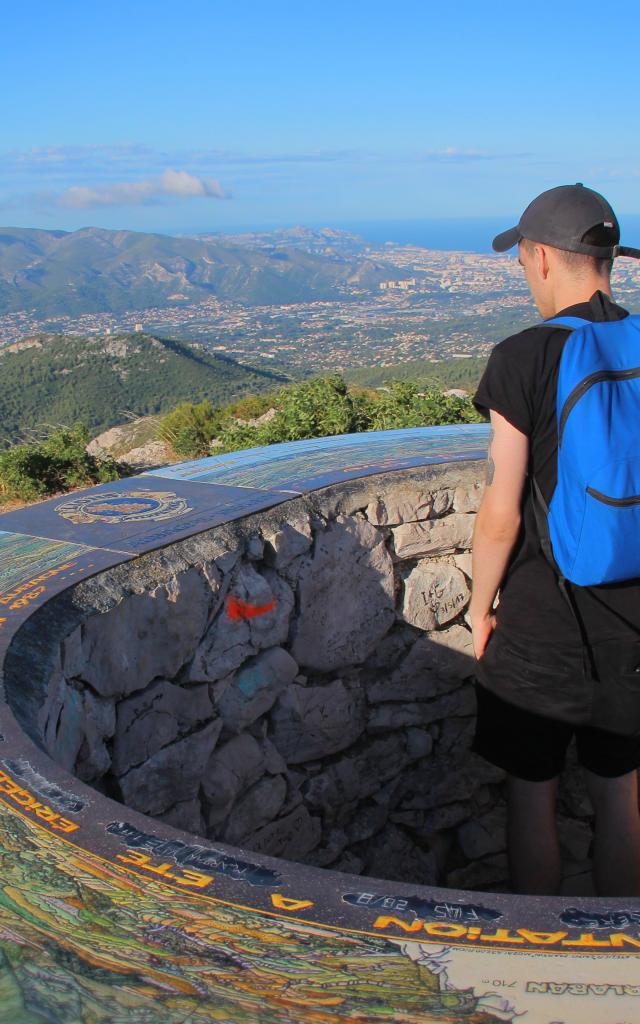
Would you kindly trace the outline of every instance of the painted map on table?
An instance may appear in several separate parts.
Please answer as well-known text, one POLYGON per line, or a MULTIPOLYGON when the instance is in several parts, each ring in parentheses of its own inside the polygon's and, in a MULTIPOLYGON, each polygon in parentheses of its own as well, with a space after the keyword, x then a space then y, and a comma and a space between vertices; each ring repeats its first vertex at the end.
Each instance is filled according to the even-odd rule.
POLYGON ((271 488, 299 493, 321 488, 337 482, 383 472, 434 464, 481 459, 486 457, 490 428, 484 424, 465 424, 451 427, 432 427, 360 433, 292 442, 244 450, 153 470, 144 475, 212 484, 226 484, 240 487, 271 488))
POLYGON ((10 532, 3 529, 0 533, 0 595, 4 595, 30 578, 45 573, 51 573, 63 564, 74 560, 92 550, 86 545, 62 542, 10 532))
MULTIPOLYGON (((637 1019, 640 994, 635 964, 640 950, 640 914, 634 901, 563 902, 445 890, 416 891, 400 884, 325 872, 210 843, 133 813, 134 824, 120 822, 121 806, 67 776, 28 741, 4 704, 0 707, 0 1024, 378 1024, 514 1024, 518 1019, 543 1024, 629 1024, 637 1019)), ((480 424, 341 436, 248 450, 175 466, 69 495, 0 517, 0 652, 36 607, 73 582, 142 553, 334 483, 394 470, 485 458, 489 428, 480 424)))
POLYGON ((287 500, 291 495, 285 492, 266 489, 218 485, 205 489, 188 481, 176 480, 170 487, 148 476, 122 479, 91 489, 52 499, 27 508, 4 514, 0 519, 3 528, 72 545, 86 546, 112 552, 112 562, 117 562, 119 557, 136 555, 273 506, 287 500))
POLYGON ((410 1024, 496 1024, 514 1019, 512 1011, 496 1016, 493 1009, 503 1007, 502 998, 477 996, 471 986, 454 987, 430 944, 407 943, 290 920, 203 896, 197 889, 214 879, 190 870, 144 872, 134 851, 125 851, 110 862, 50 833, 7 809, 0 798, 0 827, 3 835, 0 862, 0 1024, 115 1024, 342 1024, 388 1024, 393 1020, 410 1024))

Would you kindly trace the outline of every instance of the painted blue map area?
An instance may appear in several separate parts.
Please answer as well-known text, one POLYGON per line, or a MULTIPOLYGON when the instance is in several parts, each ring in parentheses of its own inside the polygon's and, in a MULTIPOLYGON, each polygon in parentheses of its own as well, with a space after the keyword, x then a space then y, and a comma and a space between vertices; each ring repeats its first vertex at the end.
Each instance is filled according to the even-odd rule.
POLYGON ((245 450, 178 464, 151 471, 145 475, 210 484, 225 484, 239 487, 270 488, 299 493, 321 488, 337 482, 384 472, 426 465, 486 458, 490 427, 485 424, 462 425, 368 432, 292 442, 245 450))
POLYGON ((243 488, 221 485, 205 489, 187 481, 175 480, 170 486, 148 476, 127 478, 39 503, 30 507, 5 514, 0 519, 2 528, 68 543, 82 544, 112 552, 114 564, 121 555, 136 555, 273 506, 291 497, 287 492, 253 488, 243 488))

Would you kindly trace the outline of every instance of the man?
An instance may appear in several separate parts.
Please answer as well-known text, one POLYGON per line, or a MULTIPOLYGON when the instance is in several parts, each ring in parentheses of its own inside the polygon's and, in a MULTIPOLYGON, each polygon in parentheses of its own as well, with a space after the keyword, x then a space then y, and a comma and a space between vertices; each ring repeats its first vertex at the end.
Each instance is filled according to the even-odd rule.
MULTIPOLYGON (((474 749, 489 761, 505 769, 508 776, 508 847, 513 890, 534 894, 557 893, 562 879, 555 809, 557 788, 568 745, 574 735, 595 813, 594 880, 599 895, 640 895, 640 823, 637 776, 640 759, 640 739, 573 722, 588 720, 592 681, 585 672, 585 635, 590 653, 604 673, 628 671, 629 658, 640 662, 640 579, 601 587, 571 587, 576 615, 559 588, 557 575, 542 551, 529 478, 535 478, 548 505, 556 485, 557 455, 556 385, 562 347, 571 333, 564 327, 540 324, 504 340, 493 351, 475 397, 477 407, 490 411, 492 430, 485 492, 476 522, 473 546, 473 590, 470 613, 477 666, 478 718, 474 749)), ((492 247, 500 253, 518 245, 519 260, 541 318, 571 316, 598 322, 620 320, 629 314, 612 300, 610 277, 613 260, 620 252, 618 222, 606 199, 579 183, 549 190, 530 203, 517 226, 496 237, 492 247)))

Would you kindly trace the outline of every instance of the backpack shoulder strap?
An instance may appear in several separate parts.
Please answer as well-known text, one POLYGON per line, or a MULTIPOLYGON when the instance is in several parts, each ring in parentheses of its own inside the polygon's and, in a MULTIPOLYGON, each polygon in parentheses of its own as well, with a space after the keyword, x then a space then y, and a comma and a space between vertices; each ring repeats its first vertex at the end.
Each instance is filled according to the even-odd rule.
POLYGON ((583 318, 568 316, 566 317, 556 317, 543 321, 543 326, 551 325, 565 327, 569 330, 574 330, 592 323, 592 321, 583 318))
POLYGON ((555 573, 556 582, 563 597, 570 609, 578 628, 582 644, 583 675, 585 679, 592 679, 597 677, 592 651, 583 621, 577 606, 571 585, 561 572, 553 555, 548 523, 548 516, 549 510, 537 480, 532 475, 531 480, 531 488, 532 504, 542 552, 555 573))

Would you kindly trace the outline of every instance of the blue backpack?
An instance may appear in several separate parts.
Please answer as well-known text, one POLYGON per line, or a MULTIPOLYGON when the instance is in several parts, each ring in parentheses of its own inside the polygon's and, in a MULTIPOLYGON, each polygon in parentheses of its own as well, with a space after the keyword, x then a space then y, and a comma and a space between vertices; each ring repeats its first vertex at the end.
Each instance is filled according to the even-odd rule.
MULTIPOLYGON (((630 316, 621 320, 596 323, 573 317, 552 318, 544 324, 567 327, 571 332, 564 346, 560 361, 557 391, 558 452, 557 459, 557 484, 547 511, 548 537, 553 561, 561 577, 584 587, 640 578, 640 316, 630 316)), ((538 486, 533 484, 538 500, 543 501, 538 486)))

